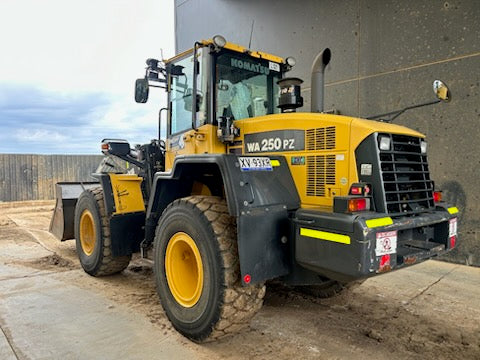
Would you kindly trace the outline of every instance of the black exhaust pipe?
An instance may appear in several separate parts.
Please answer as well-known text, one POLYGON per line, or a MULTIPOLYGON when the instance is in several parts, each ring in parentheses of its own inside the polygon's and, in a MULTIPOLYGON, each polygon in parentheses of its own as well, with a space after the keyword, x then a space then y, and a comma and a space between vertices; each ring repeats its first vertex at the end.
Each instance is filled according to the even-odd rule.
POLYGON ((324 111, 324 74, 326 66, 329 64, 331 57, 331 52, 329 48, 325 48, 323 51, 318 54, 314 61, 312 66, 311 85, 311 112, 318 112, 320 113, 324 111))

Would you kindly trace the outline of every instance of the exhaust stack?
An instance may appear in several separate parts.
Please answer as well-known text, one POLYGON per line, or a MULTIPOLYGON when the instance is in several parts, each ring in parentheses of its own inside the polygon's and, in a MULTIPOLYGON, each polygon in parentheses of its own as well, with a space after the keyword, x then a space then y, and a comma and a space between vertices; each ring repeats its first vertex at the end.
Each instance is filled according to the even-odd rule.
POLYGON ((320 113, 324 111, 324 74, 326 66, 329 64, 331 57, 331 52, 329 48, 325 48, 323 51, 318 54, 314 61, 312 66, 311 85, 311 112, 320 112, 320 113))

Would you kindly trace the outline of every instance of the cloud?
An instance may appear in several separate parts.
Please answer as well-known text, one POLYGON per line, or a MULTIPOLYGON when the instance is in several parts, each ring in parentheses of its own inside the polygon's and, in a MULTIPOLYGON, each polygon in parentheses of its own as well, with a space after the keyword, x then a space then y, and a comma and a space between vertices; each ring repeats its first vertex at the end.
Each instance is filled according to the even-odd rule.
POLYGON ((148 104, 138 105, 133 100, 134 79, 144 75, 145 59, 159 56, 162 47, 166 56, 174 55, 173 0, 150 0, 134 1, 104 0, 97 2, 83 2, 63 0, 0 0, 0 42, 2 49, 0 60, 0 153, 24 153, 99 154, 100 141, 107 137, 125 138, 133 144, 144 143, 158 136, 158 110, 164 104, 165 96, 153 95, 148 104))
POLYGON ((158 110, 165 94, 153 92, 151 101, 147 104, 137 104, 133 101, 132 96, 114 96, 109 93, 92 92, 74 93, 59 93, 47 90, 12 84, 4 85, 0 84, 0 153, 27 153, 94 154, 99 153, 100 141, 104 138, 123 138, 129 140, 131 144, 144 143, 158 136, 158 110))
POLYGON ((39 129, 33 130, 24 128, 16 130, 14 137, 17 141, 24 142, 44 143, 48 143, 60 141, 65 141, 67 138, 67 136, 59 133, 60 132, 43 129, 39 129))

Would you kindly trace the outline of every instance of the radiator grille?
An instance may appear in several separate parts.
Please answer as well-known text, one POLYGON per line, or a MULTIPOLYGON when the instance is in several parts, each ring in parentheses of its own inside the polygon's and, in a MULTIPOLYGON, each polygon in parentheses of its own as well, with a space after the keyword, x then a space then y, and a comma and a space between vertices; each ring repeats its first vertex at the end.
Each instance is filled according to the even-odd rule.
POLYGON ((382 134, 382 136, 390 136, 392 140, 392 147, 390 151, 380 151, 380 169, 385 193, 386 207, 387 212, 391 214, 408 214, 417 213, 434 207, 433 194, 433 183, 430 179, 430 177, 426 155, 421 153, 420 144, 421 138, 402 135, 393 135, 382 134))
POLYGON ((324 150, 335 149, 336 145, 336 127, 330 126, 331 127, 326 127, 306 130, 306 149, 310 151, 319 150, 324 150))
POLYGON ((336 176, 335 155, 321 155, 319 156, 307 156, 306 160, 307 170, 307 177, 306 196, 315 196, 326 197, 326 185, 335 185, 336 176))

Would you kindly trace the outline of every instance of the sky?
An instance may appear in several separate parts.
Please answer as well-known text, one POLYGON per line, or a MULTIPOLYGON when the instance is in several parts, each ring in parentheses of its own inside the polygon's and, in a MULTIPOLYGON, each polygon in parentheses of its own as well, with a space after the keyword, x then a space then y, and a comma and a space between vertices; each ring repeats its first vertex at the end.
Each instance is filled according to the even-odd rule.
POLYGON ((103 138, 119 138, 128 140, 131 145, 148 142, 158 136, 158 110, 166 104, 165 90, 151 88, 149 103, 137 104, 134 100, 134 83, 136 78, 144 77, 146 58, 168 58, 174 55, 174 0, 0 0, 0 153, 67 154, 100 154, 100 143, 103 138))

